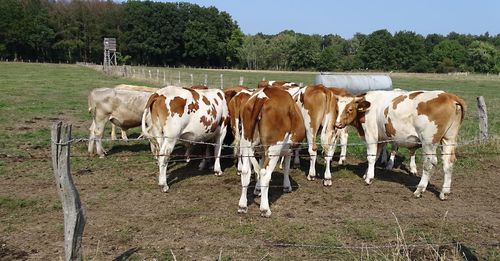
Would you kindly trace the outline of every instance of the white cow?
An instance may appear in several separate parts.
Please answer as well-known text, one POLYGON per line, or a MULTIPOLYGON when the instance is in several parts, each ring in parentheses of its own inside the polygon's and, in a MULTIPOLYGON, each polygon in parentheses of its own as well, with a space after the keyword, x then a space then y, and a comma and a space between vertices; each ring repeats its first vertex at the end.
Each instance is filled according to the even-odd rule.
POLYGON ((143 111, 147 101, 151 94, 150 92, 125 90, 113 88, 98 88, 91 91, 88 97, 88 109, 92 116, 92 123, 90 129, 90 134, 88 148, 88 152, 91 154, 97 153, 100 157, 104 157, 106 153, 102 146, 102 139, 105 125, 108 121, 121 128, 125 131, 130 128, 136 127, 141 125, 143 111))

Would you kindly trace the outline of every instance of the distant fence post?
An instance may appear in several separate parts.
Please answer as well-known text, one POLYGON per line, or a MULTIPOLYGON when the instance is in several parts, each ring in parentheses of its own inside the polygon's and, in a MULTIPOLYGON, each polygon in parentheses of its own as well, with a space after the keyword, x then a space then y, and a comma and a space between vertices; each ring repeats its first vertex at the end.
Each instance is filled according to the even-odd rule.
POLYGON ((178 86, 181 86, 181 73, 182 72, 178 71, 178 86))
POLYGON ((206 73, 204 76, 204 85, 207 86, 208 86, 208 76, 206 73))
POLYGON ((223 74, 220 74, 220 89, 224 89, 224 85, 223 74))
POLYGON ((52 160, 56 184, 57 189, 61 200, 64 214, 65 254, 66 260, 82 260, 82 252, 81 244, 83 232, 86 220, 85 210, 81 205, 79 194, 74 185, 70 172, 70 151, 71 129, 72 126, 59 122, 53 124, 51 132, 51 138, 52 160))
POLYGON ((194 78, 192 72, 190 75, 191 86, 195 85, 194 84, 194 78))
POLYGON ((242 86, 244 81, 244 77, 242 76, 240 76, 239 79, 239 85, 242 86))
POLYGON ((483 96, 479 96, 478 98, 477 96, 477 103, 479 118, 479 128, 480 132, 479 134, 479 138, 482 142, 488 138, 488 125, 487 108, 483 96))

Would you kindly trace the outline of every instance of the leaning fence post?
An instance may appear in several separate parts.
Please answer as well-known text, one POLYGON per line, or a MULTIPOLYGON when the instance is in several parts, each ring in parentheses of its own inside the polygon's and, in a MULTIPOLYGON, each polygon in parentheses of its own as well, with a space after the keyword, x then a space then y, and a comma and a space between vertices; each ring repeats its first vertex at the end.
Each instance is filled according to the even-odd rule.
POLYGON ((52 160, 57 190, 61 200, 63 209, 64 216, 65 260, 82 260, 82 252, 81 243, 86 219, 85 214, 85 210, 81 204, 79 194, 74 185, 70 172, 70 151, 71 129, 71 125, 63 124, 59 122, 53 124, 51 132, 51 138, 52 160))
POLYGON ((479 137, 480 141, 485 141, 488 137, 488 125, 487 108, 483 96, 479 96, 478 98, 477 96, 477 103, 479 118, 479 131, 480 129, 479 137))

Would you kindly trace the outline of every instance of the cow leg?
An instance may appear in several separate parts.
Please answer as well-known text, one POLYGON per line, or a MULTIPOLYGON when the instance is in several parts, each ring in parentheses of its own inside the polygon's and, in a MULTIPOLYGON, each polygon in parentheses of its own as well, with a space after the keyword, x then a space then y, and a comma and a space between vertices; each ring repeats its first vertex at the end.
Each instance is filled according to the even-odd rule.
POLYGON ((392 170, 394 166, 395 161, 395 157, 397 153, 398 149, 398 146, 396 144, 392 144, 391 152, 390 155, 389 159, 386 164, 385 168, 388 170, 392 170))
POLYGON ((271 209, 270 211, 268 196, 271 177, 273 171, 276 166, 279 159, 279 156, 283 147, 283 144, 273 145, 269 146, 268 151, 265 162, 263 167, 260 171, 261 198, 260 209, 262 217, 271 217, 271 209))
POLYGON ((348 139, 348 135, 347 128, 342 128, 344 129, 341 129, 339 134, 340 138, 341 151, 340 156, 338 163, 340 165, 344 165, 346 160, 346 156, 348 139))
POLYGON ((378 154, 378 150, 379 144, 378 144, 374 142, 369 142, 367 139, 367 155, 368 167, 366 173, 364 177, 366 184, 370 185, 371 184, 373 179, 374 179, 374 174, 375 164, 378 154))
POLYGON ((126 131, 127 133, 127 129, 121 128, 121 136, 122 140, 127 141, 128 141, 128 137, 126 131))
POLYGON ((251 147, 250 149, 251 142, 243 138, 240 142, 240 151, 242 159, 242 170, 240 178, 241 178, 241 183, 242 189, 240 197, 239 204, 238 213, 247 213, 248 209, 247 202, 247 192, 250 181, 251 174, 250 161, 250 155, 251 147))
POLYGON ((292 151, 294 151, 294 168, 299 168, 300 166, 300 156, 299 158, 300 151, 300 147, 299 147, 292 151))
MULTIPOLYGON (((323 149, 324 147, 325 166, 325 170, 323 184, 325 186, 332 186, 332 180, 330 168, 331 163, 336 146, 337 141, 337 137, 333 136, 334 140, 332 144, 328 144, 324 144, 323 149)), ((328 141, 324 141, 321 142, 326 142, 328 143, 328 141)))
POLYGON ((200 171, 201 170, 207 169, 206 168, 207 165, 208 159, 210 156, 210 145, 205 145, 205 156, 200 163, 198 167, 200 171))
POLYGON ((306 128, 306 132, 308 144, 308 150, 310 157, 310 166, 307 178, 310 182, 311 181, 315 180, 316 174, 315 165, 317 156, 317 152, 316 139, 315 141, 316 136, 314 132, 308 128, 306 128))
POLYGON ((219 134, 216 138, 216 144, 214 150, 215 161, 214 166, 214 172, 216 176, 220 176, 223 174, 220 163, 220 158, 222 147, 223 141, 226 135, 226 131, 227 131, 226 127, 223 123, 223 125, 220 130, 219 134))
POLYGON ((106 152, 103 148, 102 143, 102 139, 104 131, 104 128, 107 120, 105 118, 99 119, 102 117, 97 118, 96 116, 96 122, 94 126, 94 137, 97 154, 101 157, 99 158, 104 158, 106 153, 106 152))
POLYGON ((384 145, 382 149, 380 159, 380 163, 384 165, 385 164, 386 166, 388 161, 387 150, 387 144, 384 144, 384 145))
POLYGON ((116 133, 116 126, 115 124, 111 122, 111 140, 117 140, 116 133))
POLYGON ((237 155, 237 175, 241 175, 242 169, 242 159, 241 155, 237 155))
POLYGON ((88 152, 90 155, 94 155, 95 143, 95 120, 93 120, 91 125, 89 129, 90 134, 89 137, 88 148, 88 152))
POLYGON ((279 169, 283 169, 283 165, 285 158, 284 156, 281 156, 279 162, 280 160, 279 169))
POLYGON ((415 160, 416 150, 417 149, 411 149, 409 150, 410 158, 410 174, 414 176, 418 175, 417 174, 417 168, 415 160))
POLYGON ((455 145, 451 145, 455 143, 455 141, 454 141, 443 140, 442 146, 442 156, 444 175, 444 180, 442 190, 439 196, 441 200, 446 200, 448 195, 451 191, 451 186, 453 166, 456 159, 455 154, 455 145))
POLYGON ((161 143, 161 145, 158 158, 158 163, 160 171, 159 177, 159 181, 158 185, 163 187, 162 188, 162 192, 166 192, 170 189, 167 183, 167 179, 168 177, 167 172, 168 160, 170 155, 174 148, 176 143, 176 139, 169 138, 165 138, 161 143))
POLYGON ((291 159, 291 155, 292 151, 291 150, 287 150, 286 155, 282 158, 284 158, 284 164, 285 162, 284 169, 283 187, 283 191, 287 193, 291 192, 292 190, 291 183, 289 177, 290 165, 291 159))
POLYGON ((433 167, 437 164, 437 160, 436 151, 437 146, 433 144, 432 144, 428 141, 422 141, 423 145, 422 144, 423 158, 423 165, 422 176, 416 190, 415 189, 414 195, 417 197, 421 197, 421 193, 425 192, 431 176, 433 167))

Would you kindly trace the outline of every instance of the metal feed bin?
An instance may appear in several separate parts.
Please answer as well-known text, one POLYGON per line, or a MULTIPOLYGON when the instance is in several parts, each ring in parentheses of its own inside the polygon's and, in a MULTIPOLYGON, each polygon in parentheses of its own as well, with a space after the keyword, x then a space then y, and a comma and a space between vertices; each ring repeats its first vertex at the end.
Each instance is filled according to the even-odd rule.
POLYGON ((379 75, 357 74, 338 74, 332 73, 322 72, 315 77, 315 84, 322 84, 327 87, 334 87, 341 88, 345 89, 351 93, 356 95, 364 92, 376 90, 392 90, 392 82, 391 78, 387 75, 379 75))

